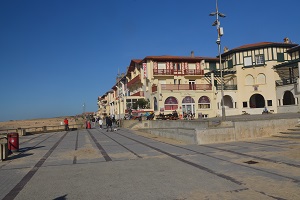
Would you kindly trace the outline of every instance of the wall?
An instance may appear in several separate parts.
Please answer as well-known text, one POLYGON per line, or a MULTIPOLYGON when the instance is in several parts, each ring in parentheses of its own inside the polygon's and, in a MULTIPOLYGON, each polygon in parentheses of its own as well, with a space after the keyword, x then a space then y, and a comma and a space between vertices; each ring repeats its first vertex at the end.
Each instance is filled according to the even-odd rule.
POLYGON ((139 129, 139 130, 163 137, 175 139, 185 142, 189 144, 205 144, 225 142, 237 141, 271 136, 277 134, 282 131, 285 131, 290 128, 294 128, 298 122, 298 118, 294 118, 292 119, 274 119, 250 121, 251 120, 233 122, 229 121, 222 122, 218 121, 189 121, 179 120, 175 121, 163 120, 147 121, 125 120, 123 124, 125 128, 139 129))

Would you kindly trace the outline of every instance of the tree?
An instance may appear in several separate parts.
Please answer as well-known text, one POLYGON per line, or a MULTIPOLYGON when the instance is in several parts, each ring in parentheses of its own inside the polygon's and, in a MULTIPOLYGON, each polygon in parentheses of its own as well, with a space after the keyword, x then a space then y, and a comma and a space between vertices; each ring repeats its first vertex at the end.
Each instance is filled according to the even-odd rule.
POLYGON ((149 99, 145 100, 146 99, 138 99, 137 102, 136 101, 133 105, 133 109, 139 109, 137 108, 142 109, 150 108, 150 104, 149 99))

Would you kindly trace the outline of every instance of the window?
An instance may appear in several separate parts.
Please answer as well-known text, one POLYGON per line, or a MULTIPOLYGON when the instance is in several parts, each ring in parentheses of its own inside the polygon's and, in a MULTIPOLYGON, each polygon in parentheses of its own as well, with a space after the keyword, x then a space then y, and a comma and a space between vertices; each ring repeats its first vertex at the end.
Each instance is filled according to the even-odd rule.
POLYGON ((198 109, 209 109, 210 107, 210 99, 206 96, 201 96, 198 101, 198 109))
POLYGON ((277 53, 277 61, 280 62, 284 62, 285 61, 284 58, 284 53, 277 53))
POLYGON ((244 57, 244 66, 247 67, 252 66, 252 58, 250 57, 244 57))
POLYGON ((233 68, 233 61, 232 60, 228 60, 228 69, 233 68))
POLYGON ((266 76, 263 74, 258 74, 257 79, 257 84, 266 84, 266 76))
POLYGON ((255 57, 256 65, 264 65, 265 63, 264 59, 264 55, 256 55, 255 57))
POLYGON ((216 63, 209 63, 209 70, 212 71, 216 70, 216 63))
POLYGON ((248 107, 247 102, 243 102, 243 108, 247 108, 248 107))
POLYGON ((272 100, 267 100, 267 104, 268 106, 272 106, 272 100))
POLYGON ((176 98, 174 97, 168 97, 165 101, 164 109, 167 110, 177 110, 178 108, 178 102, 176 98))
POLYGON ((180 85, 181 81, 181 79, 178 79, 178 85, 180 85))
POLYGON ((174 79, 174 85, 176 85, 177 81, 177 79, 174 79))
POLYGON ((245 85, 253 85, 254 83, 254 77, 252 75, 248 74, 245 78, 245 85))

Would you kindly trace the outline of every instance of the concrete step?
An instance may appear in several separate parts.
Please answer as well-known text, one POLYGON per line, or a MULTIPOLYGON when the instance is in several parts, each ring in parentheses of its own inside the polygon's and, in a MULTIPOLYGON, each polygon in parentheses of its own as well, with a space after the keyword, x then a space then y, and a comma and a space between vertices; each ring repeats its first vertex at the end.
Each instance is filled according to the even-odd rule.
POLYGON ((283 138, 296 139, 300 139, 300 135, 274 135, 273 137, 283 138))
POLYGON ((294 131, 299 131, 300 133, 300 128, 291 128, 293 129, 289 129, 287 130, 294 131))
POLYGON ((292 131, 290 132, 280 132, 278 133, 285 134, 298 135, 300 135, 300 131, 292 131))

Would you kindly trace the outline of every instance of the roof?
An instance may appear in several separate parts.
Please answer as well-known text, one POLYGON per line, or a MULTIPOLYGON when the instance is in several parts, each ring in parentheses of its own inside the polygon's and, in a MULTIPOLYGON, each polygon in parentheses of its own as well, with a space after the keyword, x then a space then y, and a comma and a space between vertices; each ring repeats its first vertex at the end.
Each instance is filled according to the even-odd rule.
POLYGON ((233 53, 247 50, 251 50, 260 48, 269 47, 284 47, 291 48, 297 46, 298 46, 298 44, 286 43, 268 42, 260 42, 258 43, 248 44, 240 46, 241 47, 234 48, 230 50, 229 51, 222 54, 222 56, 225 56, 233 53))
POLYGON ((294 64, 300 62, 300 59, 296 59, 294 60, 293 60, 279 64, 274 66, 275 70, 276 69, 283 67, 286 67, 294 64))
POLYGON ((198 62, 204 60, 214 61, 218 61, 219 59, 215 57, 205 57, 193 56, 195 57, 189 56, 175 56, 167 55, 163 55, 161 56, 148 56, 143 59, 143 61, 146 60, 164 61, 181 61, 198 62))
POLYGON ((297 46, 292 48, 287 51, 287 52, 291 53, 296 51, 300 51, 300 45, 297 46))

